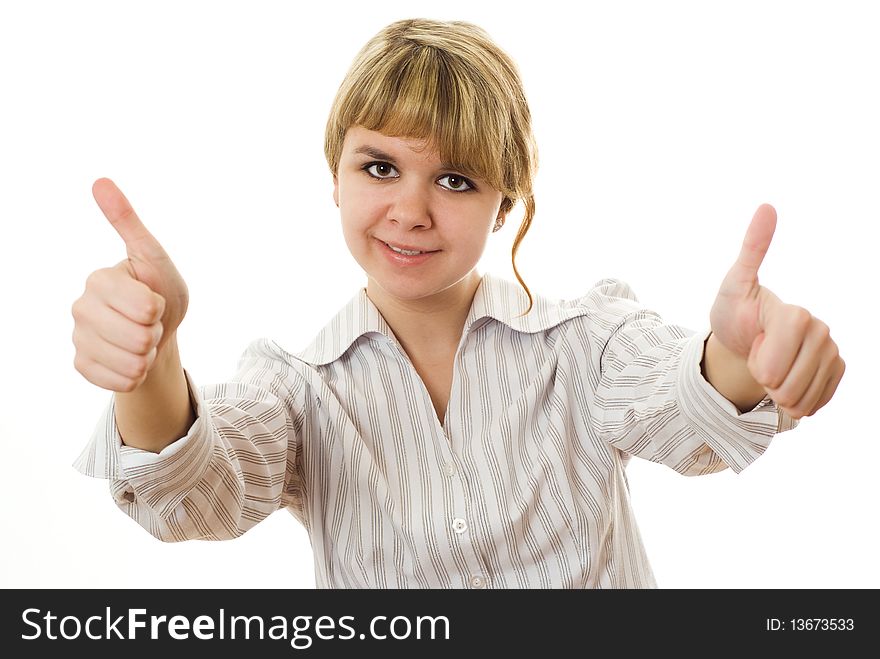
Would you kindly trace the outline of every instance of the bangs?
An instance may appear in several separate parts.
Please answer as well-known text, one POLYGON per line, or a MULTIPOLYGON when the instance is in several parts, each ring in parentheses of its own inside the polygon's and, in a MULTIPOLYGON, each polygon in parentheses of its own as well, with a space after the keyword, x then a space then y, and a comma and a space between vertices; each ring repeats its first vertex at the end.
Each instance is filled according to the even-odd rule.
POLYGON ((441 160, 465 175, 484 180, 499 191, 509 192, 511 182, 505 182, 503 167, 507 139, 499 115, 504 110, 492 102, 493 95, 476 82, 480 77, 476 71, 459 70, 451 66, 442 50, 427 46, 419 46, 406 41, 407 46, 386 52, 380 61, 370 61, 356 89, 350 89, 343 105, 339 108, 338 121, 344 127, 356 125, 390 136, 426 140, 425 149, 436 150, 441 160))

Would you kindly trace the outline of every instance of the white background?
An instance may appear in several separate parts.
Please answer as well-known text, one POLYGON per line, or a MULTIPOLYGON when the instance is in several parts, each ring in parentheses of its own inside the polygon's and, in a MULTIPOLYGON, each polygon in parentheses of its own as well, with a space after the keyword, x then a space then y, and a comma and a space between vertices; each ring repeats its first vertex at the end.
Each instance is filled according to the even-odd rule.
MULTIPOLYGON (((482 26, 518 62, 530 101, 542 164, 537 181, 537 216, 517 259, 531 291, 553 297, 578 297, 603 276, 625 279, 644 303, 671 321, 697 330, 707 327, 710 305, 758 204, 768 201, 778 209, 778 229, 761 271, 761 281, 786 302, 801 305, 829 324, 848 369, 833 401, 795 430, 777 437, 762 458, 743 471, 688 479, 653 463, 634 459, 628 470, 633 502, 659 584, 666 588, 880 587, 875 346, 880 163, 879 22, 869 2, 592 2, 390 2, 4 2, 0 14, 0 188, 3 375, 0 384, 3 474, 0 585, 10 587, 311 587, 315 584, 309 538, 295 519, 282 510, 236 541, 162 544, 115 508, 104 481, 82 476, 71 467, 111 396, 74 371, 71 308, 90 272, 124 259, 124 245, 92 199, 91 184, 103 175, 117 182, 190 285, 191 307, 179 334, 183 362, 200 385, 229 379, 246 344, 263 335, 300 350, 366 280, 343 242, 323 148, 324 123, 337 87, 362 44, 392 20, 416 17, 468 20, 482 26)), ((508 255, 523 209, 518 205, 503 231, 492 238, 479 270, 514 279, 508 255)))

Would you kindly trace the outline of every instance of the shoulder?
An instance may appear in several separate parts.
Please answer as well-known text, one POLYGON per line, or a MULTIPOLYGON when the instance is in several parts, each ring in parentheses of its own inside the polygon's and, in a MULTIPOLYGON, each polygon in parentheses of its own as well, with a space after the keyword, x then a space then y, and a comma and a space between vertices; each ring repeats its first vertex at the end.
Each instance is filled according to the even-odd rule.
POLYGON ((519 283, 486 274, 483 284, 477 292, 465 330, 469 327, 471 322, 487 316, 505 324, 515 331, 530 334, 549 331, 575 321, 611 315, 627 314, 641 307, 631 286, 619 279, 605 278, 593 283, 582 296, 574 298, 560 298, 538 293, 532 295, 531 308, 525 313, 529 301, 519 283))
POLYGON ((617 278, 603 278, 593 284, 581 299, 594 299, 602 301, 609 299, 626 299, 637 302, 637 297, 632 287, 626 282, 617 278))
POLYGON ((642 304, 639 300, 633 288, 624 280, 616 278, 604 278, 595 282, 583 295, 568 302, 575 314, 567 323, 579 343, 589 342, 599 346, 605 346, 610 339, 625 328, 641 334, 666 323, 660 314, 642 304))
POLYGON ((572 301, 572 306, 581 311, 581 317, 596 322, 602 325, 615 325, 634 314, 653 314, 640 303, 634 289, 626 282, 617 278, 604 278, 592 284, 584 295, 572 301))
POLYGON ((274 389, 298 392, 314 388, 316 383, 313 367, 279 345, 276 341, 266 337, 261 337, 250 342, 239 358, 234 381, 244 381, 259 382, 274 389))

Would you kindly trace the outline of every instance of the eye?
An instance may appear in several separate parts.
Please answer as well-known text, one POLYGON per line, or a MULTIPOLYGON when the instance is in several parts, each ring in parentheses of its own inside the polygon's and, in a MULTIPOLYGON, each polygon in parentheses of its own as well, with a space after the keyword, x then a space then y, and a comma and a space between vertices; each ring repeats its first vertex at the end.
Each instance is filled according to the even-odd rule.
POLYGON ((370 170, 375 167, 378 168, 394 170, 394 167, 388 163, 380 162, 373 162, 363 166, 362 169, 364 170, 371 176, 378 179, 393 178, 393 177, 373 174, 370 170))
MULTIPOLYGON (((393 179, 399 177, 389 175, 389 171, 396 171, 392 165, 386 162, 371 162, 361 167, 368 175, 377 180, 393 179), (376 172, 374 174, 374 167, 376 172)), ((476 186, 468 179, 460 175, 454 174, 446 174, 438 180, 449 179, 449 185, 443 185, 444 188, 453 192, 468 192, 476 190, 476 186)))
POLYGON ((440 179, 450 179, 450 186, 448 189, 458 192, 465 192, 476 189, 469 180, 462 176, 454 174, 449 174, 442 177, 440 179), (463 183, 466 187, 462 188, 463 183))

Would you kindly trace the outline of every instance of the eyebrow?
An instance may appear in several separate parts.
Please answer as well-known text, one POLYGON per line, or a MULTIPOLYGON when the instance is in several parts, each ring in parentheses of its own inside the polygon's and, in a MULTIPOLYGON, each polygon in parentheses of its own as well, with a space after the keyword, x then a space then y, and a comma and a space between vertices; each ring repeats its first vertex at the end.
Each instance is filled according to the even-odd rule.
MULTIPOLYGON (((393 156, 375 147, 369 145, 365 145, 357 148, 352 152, 356 155, 363 154, 379 160, 384 160, 394 164, 397 159, 393 156)), ((460 169, 453 165, 445 162, 440 165, 440 169, 449 169, 458 171, 460 169)))

